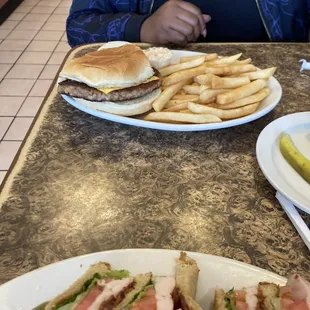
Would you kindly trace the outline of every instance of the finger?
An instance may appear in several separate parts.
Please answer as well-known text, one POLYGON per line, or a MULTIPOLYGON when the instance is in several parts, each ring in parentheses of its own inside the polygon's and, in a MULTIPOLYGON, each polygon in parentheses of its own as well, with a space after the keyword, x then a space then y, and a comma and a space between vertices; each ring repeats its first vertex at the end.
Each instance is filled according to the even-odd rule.
POLYGON ((199 36, 201 32, 199 18, 198 20, 197 16, 190 12, 183 9, 178 12, 177 13, 176 17, 181 20, 182 20, 191 25, 194 29, 195 36, 194 40, 196 40, 199 36))
POLYGON ((188 42, 187 37, 183 34, 175 30, 170 28, 167 32, 167 40, 170 44, 171 43, 179 45, 183 45, 182 46, 187 44, 188 42))
POLYGON ((197 16, 198 19, 200 24, 200 29, 201 29, 200 33, 202 33, 206 28, 205 22, 202 14, 200 9, 194 5, 188 2, 182 1, 177 1, 177 5, 185 10, 186 10, 192 13, 197 16))
POLYGON ((170 28, 183 34, 186 36, 188 42, 195 41, 195 34, 193 26, 177 18, 176 18, 171 22, 170 27, 170 28))
POLYGON ((205 23, 206 23, 210 22, 212 18, 210 17, 212 16, 208 15, 203 14, 203 18, 205 23))

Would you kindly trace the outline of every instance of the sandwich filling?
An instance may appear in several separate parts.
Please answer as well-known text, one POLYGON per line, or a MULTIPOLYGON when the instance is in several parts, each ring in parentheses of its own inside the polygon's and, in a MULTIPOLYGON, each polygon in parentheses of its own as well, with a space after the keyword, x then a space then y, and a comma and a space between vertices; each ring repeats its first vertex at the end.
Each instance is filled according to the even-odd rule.
POLYGON ((130 308, 132 310, 174 310, 174 301, 172 297, 172 294, 175 288, 175 277, 158 277, 154 279, 154 283, 150 286, 146 287, 144 291, 140 293, 136 300, 133 302, 130 308))
POLYGON ((99 102, 110 101, 114 102, 130 100, 145 96, 155 90, 160 88, 161 80, 159 72, 155 69, 155 75, 151 77, 142 83, 138 85, 129 87, 99 88, 90 87, 86 84, 76 81, 69 79, 64 80, 58 84, 58 89, 59 93, 67 95, 75 98, 79 98, 84 99, 90 101, 99 102))
POLYGON ((288 281, 286 286, 280 286, 272 283, 260 282, 257 287, 252 287, 242 290, 235 290, 233 289, 225 293, 220 297, 220 292, 216 291, 215 304, 214 310, 222 310, 220 298, 224 298, 224 307, 229 310, 310 310, 310 284, 297 275, 293 275, 288 281))
POLYGON ((62 305, 58 305, 57 310, 91 310, 112 309, 116 306, 121 302, 125 295, 133 289, 135 283, 134 278, 128 276, 128 271, 111 271, 102 278, 99 274, 95 274, 92 278, 85 282, 79 293, 74 296, 69 300, 65 301, 62 305))

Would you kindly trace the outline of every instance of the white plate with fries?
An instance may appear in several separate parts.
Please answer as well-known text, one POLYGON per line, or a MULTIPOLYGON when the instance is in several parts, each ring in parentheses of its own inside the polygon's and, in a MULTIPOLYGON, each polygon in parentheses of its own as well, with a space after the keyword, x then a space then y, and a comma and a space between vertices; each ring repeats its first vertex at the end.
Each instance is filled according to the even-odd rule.
POLYGON ((265 176, 272 186, 277 190, 297 207, 310 214, 310 184, 305 181, 291 166, 282 155, 280 149, 280 138, 286 133, 290 135, 296 147, 306 158, 310 159, 310 112, 301 112, 287 115, 278 119, 267 125, 261 133, 257 141, 256 150, 257 159, 260 167, 265 176))
MULTIPOLYGON (((28 273, 0 286, 0 298, 1 310, 15 310, 19 309, 30 310, 45 302, 50 300, 65 290, 75 281, 84 274, 90 265, 104 261, 110 263, 113 269, 124 269, 129 271, 133 275, 150 272, 158 276, 174 276, 176 261, 180 254, 180 251, 149 249, 126 249, 95 253, 58 262, 28 273)), ((228 290, 232 288, 239 289, 256 285, 261 281, 267 281, 283 285, 286 283, 286 279, 263 269, 233 260, 221 257, 191 252, 187 252, 188 256, 196 261, 200 270, 198 281, 196 299, 199 304, 206 310, 212 309, 215 288, 221 288, 228 290)))
POLYGON ((273 76, 276 69, 274 67, 261 70, 254 66, 251 59, 239 60, 241 54, 230 56, 219 56, 215 54, 208 54, 186 51, 172 50, 173 57, 172 61, 173 65, 160 70, 163 76, 162 93, 153 104, 153 110, 143 115, 132 117, 121 116, 108 113, 93 108, 91 104, 87 104, 66 95, 61 96, 70 104, 80 110, 103 119, 124 124, 154 129, 172 131, 199 131, 219 129, 241 125, 255 120, 267 114, 277 106, 282 96, 282 89, 279 83, 273 76))

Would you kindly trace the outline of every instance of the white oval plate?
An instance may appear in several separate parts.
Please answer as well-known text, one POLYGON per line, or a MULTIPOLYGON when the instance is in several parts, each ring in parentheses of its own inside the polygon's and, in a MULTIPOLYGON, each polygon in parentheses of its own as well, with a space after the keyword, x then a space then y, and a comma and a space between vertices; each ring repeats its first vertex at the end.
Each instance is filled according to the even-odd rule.
POLYGON ((282 134, 286 132, 290 134, 296 146, 303 155, 310 159, 310 112, 303 112, 284 116, 274 121, 264 128, 258 138, 256 148, 256 154, 259 165, 266 178, 276 190, 277 190, 289 200, 297 207, 310 214, 310 185, 289 165, 280 152, 279 143, 282 134))
MULTIPOLYGON (((147 128, 171 131, 199 131, 219 129, 241 125, 257 119, 267 114, 277 106, 282 96, 282 89, 278 81, 273 76, 269 80, 268 85, 271 89, 271 92, 269 96, 263 100, 256 112, 250 115, 240 118, 219 123, 207 124, 175 124, 146 121, 138 117, 137 118, 114 115, 109 113, 91 109, 81 104, 78 100, 66 95, 61 95, 65 100, 73 106, 82 111, 91 115, 107 120, 124 124, 147 128)), ((181 57, 200 55, 201 53, 186 51, 173 50, 173 56, 172 63, 178 63, 181 57)))
MULTIPOLYGON (((96 253, 65 260, 36 270, 17 278, 5 284, 0 287, 0 300, 1 310, 29 310, 63 292, 67 287, 83 274, 90 265, 100 261, 108 261, 114 269, 128 269, 132 274, 145 273, 150 271, 157 275, 174 275, 175 265, 175 259, 180 255, 179 251, 149 249, 127 249, 96 253)), ((211 304, 213 300, 213 294, 216 287, 222 288, 227 290, 233 287, 237 289, 246 286, 256 285, 260 281, 268 281, 280 284, 286 284, 286 279, 272 273, 256 267, 226 258, 203 254, 188 252, 188 255, 196 260, 200 268, 200 272, 197 290, 197 300, 204 309, 211 309, 211 304)))

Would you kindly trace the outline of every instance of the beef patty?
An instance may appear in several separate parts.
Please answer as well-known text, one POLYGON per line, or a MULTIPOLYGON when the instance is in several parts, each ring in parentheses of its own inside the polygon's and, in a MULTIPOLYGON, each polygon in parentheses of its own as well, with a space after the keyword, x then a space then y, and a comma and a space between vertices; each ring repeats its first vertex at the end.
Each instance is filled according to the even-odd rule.
POLYGON ((67 79, 68 80, 63 81, 58 84, 58 92, 72 97, 84 99, 90 101, 100 102, 107 101, 112 101, 112 102, 129 100, 141 97, 150 93, 161 86, 161 77, 159 72, 154 68, 155 74, 160 79, 130 87, 112 91, 107 94, 104 93, 95 88, 89 86, 83 83, 67 79))

